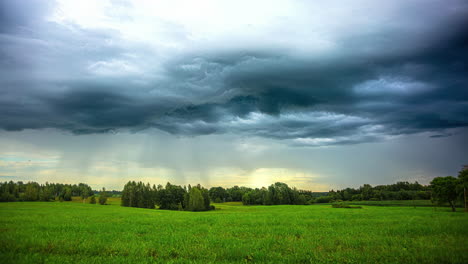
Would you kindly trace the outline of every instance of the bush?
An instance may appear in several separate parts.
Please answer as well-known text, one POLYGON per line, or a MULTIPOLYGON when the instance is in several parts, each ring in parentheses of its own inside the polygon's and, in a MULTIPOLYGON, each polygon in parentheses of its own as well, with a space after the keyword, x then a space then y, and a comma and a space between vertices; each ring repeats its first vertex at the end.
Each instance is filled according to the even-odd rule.
POLYGON ((321 197, 317 197, 315 201, 317 203, 330 203, 332 201, 333 197, 329 196, 319 196, 321 197))
POLYGON ((94 195, 92 196, 91 196, 90 200, 90 204, 96 204, 96 199, 94 195))
POLYGON ((107 200, 107 193, 105 189, 106 188, 102 188, 102 190, 99 194, 99 204, 104 205, 106 204, 107 200))
POLYGON ((100 194, 99 199, 99 204, 101 205, 105 205, 107 201, 107 197, 105 196, 101 196, 100 194))
POLYGON ((298 205, 304 205, 308 204, 308 202, 305 196, 301 194, 301 195, 298 196, 296 203, 298 205))

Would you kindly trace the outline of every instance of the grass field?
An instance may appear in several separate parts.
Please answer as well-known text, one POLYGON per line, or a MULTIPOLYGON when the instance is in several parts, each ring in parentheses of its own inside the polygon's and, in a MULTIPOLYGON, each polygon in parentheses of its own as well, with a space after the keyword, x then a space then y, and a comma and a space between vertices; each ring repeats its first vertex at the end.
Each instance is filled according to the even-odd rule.
POLYGON ((2 263, 213 263, 242 262, 295 263, 468 263, 468 214, 461 212, 451 213, 448 208, 408 207, 365 206, 361 209, 332 208, 328 205, 294 206, 242 206, 237 203, 215 204, 219 210, 204 212, 182 212, 120 207, 117 198, 113 198, 108 206, 85 204, 78 202, 21 202, 0 204, 0 228, 1 232, 0 257, 2 263))

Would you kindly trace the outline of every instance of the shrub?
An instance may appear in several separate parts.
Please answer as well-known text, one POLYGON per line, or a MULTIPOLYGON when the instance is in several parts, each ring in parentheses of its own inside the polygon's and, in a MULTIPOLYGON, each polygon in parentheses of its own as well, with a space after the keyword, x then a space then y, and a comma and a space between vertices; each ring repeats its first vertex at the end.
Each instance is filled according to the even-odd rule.
POLYGON ((329 196, 319 196, 321 197, 317 197, 315 201, 317 203, 330 203, 332 201, 333 197, 329 196))
POLYGON ((99 194, 99 204, 104 205, 106 204, 107 200, 107 193, 105 189, 106 188, 102 188, 102 190, 99 194))
POLYGON ((99 196, 99 204, 101 205, 105 205, 107 201, 107 197, 105 196, 99 196))

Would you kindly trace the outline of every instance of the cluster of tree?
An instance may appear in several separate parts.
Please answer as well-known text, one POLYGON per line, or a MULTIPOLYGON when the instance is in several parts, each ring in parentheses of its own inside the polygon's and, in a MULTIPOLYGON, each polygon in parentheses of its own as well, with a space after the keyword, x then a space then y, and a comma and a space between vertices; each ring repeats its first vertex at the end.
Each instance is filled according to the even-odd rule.
POLYGON ((49 201, 58 199, 61 201, 71 201, 72 196, 80 196, 84 200, 93 194, 91 187, 83 183, 77 185, 53 183, 40 184, 36 182, 31 182, 23 183, 22 181, 16 182, 11 181, 0 183, 0 202, 27 201, 49 201))
POLYGON ((200 211, 212 210, 215 207, 210 205, 210 198, 208 190, 199 185, 192 187, 193 186, 184 187, 167 183, 165 187, 161 185, 156 186, 156 185, 151 186, 149 183, 145 184, 142 182, 129 181, 124 187, 121 198, 121 205, 124 206, 154 209, 156 204, 160 209, 177 210, 200 211))
POLYGON ((464 204, 465 211, 468 211, 467 199, 468 177, 468 166, 465 166, 463 170, 459 171, 458 178, 452 177, 454 176, 438 177, 434 178, 431 182, 430 185, 432 192, 432 200, 439 203, 448 203, 451 207, 453 211, 457 210, 455 208, 457 201, 464 204))
POLYGON ((325 196, 317 197, 315 200, 316 203, 327 203, 335 201, 350 201, 373 200, 377 201, 384 200, 429 200, 431 197, 430 187, 422 185, 417 182, 413 183, 405 182, 398 182, 394 184, 372 186, 368 184, 364 184, 357 189, 353 188, 347 188, 336 191, 332 190, 325 196))
MULTIPOLYGON (((99 196, 98 197, 99 204, 104 205, 106 204, 108 196, 109 196, 108 192, 104 189, 106 188, 101 188, 103 189, 99 192, 94 191, 95 194, 96 192, 99 196)), ((96 198, 94 193, 90 198, 89 204, 96 204, 96 198)))
POLYGON ((210 188, 209 193, 211 200, 216 203, 234 201, 241 201, 245 204, 251 205, 256 204, 268 205, 279 204, 300 204, 323 203, 328 203, 336 201, 367 200, 429 200, 431 197, 430 187, 422 185, 417 182, 413 183, 405 182, 397 182, 396 184, 372 186, 367 183, 357 189, 349 188, 335 191, 315 193, 311 191, 301 190, 289 187, 283 183, 276 183, 266 188, 252 188, 235 186, 230 188, 216 187, 210 188))
POLYGON ((209 193, 210 198, 213 202, 218 203, 236 201, 242 201, 242 198, 244 194, 252 190, 251 188, 244 187, 240 187, 236 185, 236 186, 229 188, 218 187, 214 187, 210 188, 209 193))
POLYGON ((211 201, 218 203, 235 201, 242 202, 245 204, 261 204, 265 205, 282 204, 302 204, 310 202, 316 195, 311 191, 292 189, 284 183, 280 183, 278 182, 267 188, 264 187, 260 188, 254 188, 234 186, 230 188, 216 187, 210 188, 209 193, 211 201))
POLYGON ((299 205, 309 204, 312 199, 312 193, 309 191, 302 191, 295 188, 290 188, 286 183, 276 182, 267 188, 263 187, 254 189, 244 194, 242 198, 242 203, 245 205, 280 205, 284 204, 299 205))

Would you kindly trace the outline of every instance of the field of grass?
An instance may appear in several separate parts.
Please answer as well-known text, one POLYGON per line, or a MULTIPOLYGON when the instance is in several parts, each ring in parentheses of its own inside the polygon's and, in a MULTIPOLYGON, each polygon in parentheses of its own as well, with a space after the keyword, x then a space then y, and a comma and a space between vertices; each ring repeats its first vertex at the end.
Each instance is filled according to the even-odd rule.
POLYGON ((232 262, 305 263, 468 263, 468 214, 461 212, 451 213, 449 208, 403 207, 364 206, 360 209, 333 208, 329 205, 291 206, 242 206, 237 203, 215 204, 219 210, 204 212, 182 212, 120 207, 117 198, 113 198, 108 206, 86 204, 76 202, 21 202, 0 204, 0 228, 1 232, 0 257, 2 263, 224 263, 232 262))

